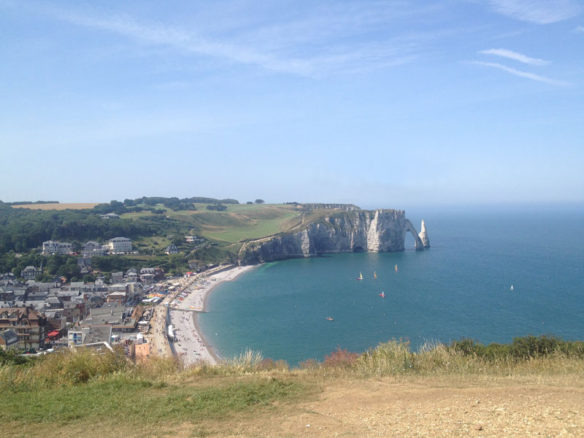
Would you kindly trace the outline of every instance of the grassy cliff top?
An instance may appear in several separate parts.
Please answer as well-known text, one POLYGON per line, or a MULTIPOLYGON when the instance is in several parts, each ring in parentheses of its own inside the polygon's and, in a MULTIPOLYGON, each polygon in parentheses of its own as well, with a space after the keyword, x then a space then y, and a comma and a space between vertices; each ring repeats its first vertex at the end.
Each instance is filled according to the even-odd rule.
POLYGON ((480 346, 467 342, 449 346, 436 345, 417 353, 410 352, 406 343, 389 342, 360 355, 340 350, 332 353, 321 363, 307 361, 301 368, 290 370, 284 362, 270 360, 249 352, 217 366, 194 366, 185 370, 172 360, 162 358, 133 364, 118 353, 95 356, 87 352, 53 354, 31 362, 16 364, 8 357, 0 354, 0 420, 3 436, 230 436, 336 436, 409 436, 413 435, 462 436, 480 433, 486 436, 528 436, 532 434, 578 436, 584 426, 584 356, 581 343, 550 343, 549 339, 527 338, 508 346, 480 346))

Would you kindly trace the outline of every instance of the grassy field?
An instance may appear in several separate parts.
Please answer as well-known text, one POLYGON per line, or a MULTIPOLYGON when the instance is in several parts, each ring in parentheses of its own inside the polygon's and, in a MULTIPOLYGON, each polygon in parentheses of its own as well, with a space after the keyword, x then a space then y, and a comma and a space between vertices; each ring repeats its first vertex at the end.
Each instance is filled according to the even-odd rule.
POLYGON ((45 204, 32 204, 12 205, 12 208, 20 208, 42 210, 62 210, 71 209, 75 210, 90 209, 94 208, 99 203, 49 203, 45 204))
POLYGON ((145 221, 152 220, 168 220, 166 235, 160 235, 137 238, 134 242, 135 247, 141 254, 156 254, 161 255, 166 247, 177 237, 182 241, 179 249, 190 260, 198 260, 204 263, 222 263, 233 259, 237 255, 242 243, 247 240, 260 238, 291 230, 301 224, 303 215, 302 211, 293 205, 249 204, 226 204, 226 210, 222 211, 210 210, 206 208, 209 204, 196 203, 196 210, 184 210, 174 211, 159 204, 154 206, 158 210, 163 210, 164 214, 156 214, 150 211, 128 213, 121 215, 124 219, 145 221), (201 236, 208 241, 196 244, 188 244, 181 240, 188 234, 201 236))
POLYGON ((247 216, 241 225, 228 227, 217 227, 209 226, 203 230, 202 235, 210 239, 219 240, 231 243, 239 242, 244 240, 255 239, 275 234, 286 231, 290 228, 289 224, 298 215, 293 212, 285 212, 281 216, 270 219, 255 219, 247 216))
POLYGON ((133 247, 137 250, 142 254, 147 254, 151 253, 155 254, 159 254, 165 251, 165 249, 169 246, 171 242, 168 238, 161 236, 154 236, 150 237, 137 239, 133 242, 133 247))
MULTIPOLYGON (((231 244, 250 239, 260 238, 289 230, 300 223, 301 214, 294 206, 282 205, 263 205, 229 204, 226 211, 213 211, 206 208, 208 204, 196 204, 197 211, 174 211, 166 209, 165 216, 180 222, 183 227, 193 233, 215 241, 231 244)), ((134 219, 154 216, 150 211, 134 213, 129 213, 122 215, 123 218, 134 219)), ((161 205, 156 208, 165 209, 161 205)))

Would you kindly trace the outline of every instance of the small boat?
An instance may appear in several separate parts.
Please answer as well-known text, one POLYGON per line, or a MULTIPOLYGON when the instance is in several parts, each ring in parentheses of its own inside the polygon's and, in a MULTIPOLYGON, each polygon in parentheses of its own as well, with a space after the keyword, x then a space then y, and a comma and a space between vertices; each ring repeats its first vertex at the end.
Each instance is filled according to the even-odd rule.
POLYGON ((514 285, 511 285, 510 287, 510 291, 514 291, 514 285))
POLYGON ((379 297, 385 298, 385 293, 383 291, 377 295, 381 296, 379 297))
POLYGON ((357 280, 363 280, 363 275, 360 271, 359 278, 358 276, 357 280))
POLYGON ((325 319, 329 321, 334 321, 334 318, 330 316, 327 316, 325 319))
POLYGON ((399 265, 395 264, 394 269, 397 274, 398 271, 398 266, 399 265))
POLYGON ((374 271, 373 275, 374 279, 377 279, 377 275, 375 271, 374 271))

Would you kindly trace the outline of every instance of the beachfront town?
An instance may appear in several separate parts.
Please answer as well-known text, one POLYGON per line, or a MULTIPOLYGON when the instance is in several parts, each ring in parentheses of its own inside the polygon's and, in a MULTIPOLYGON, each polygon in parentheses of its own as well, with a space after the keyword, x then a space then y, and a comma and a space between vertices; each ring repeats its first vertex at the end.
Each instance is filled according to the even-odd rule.
MULTIPOLYGON (((205 298, 213 287, 223 281, 230 280, 247 268, 245 267, 207 265, 203 272, 189 272, 183 276, 168 277, 160 268, 129 269, 124 272, 113 272, 109 281, 99 275, 94 282, 68 282, 63 278, 42 282, 33 279, 40 273, 35 267, 26 267, 18 279, 13 273, 0 274, 0 348, 28 355, 48 354, 64 349, 90 348, 99 351, 121 348, 132 359, 143 360, 153 356, 174 356, 187 365, 199 362, 216 363, 216 356, 206 344, 197 327, 195 313, 205 311, 205 298)), ((109 241, 106 248, 100 246, 98 250, 113 253, 126 253, 132 250, 130 239, 116 238, 109 241)), ((49 241, 43 243, 43 252, 47 254, 59 254, 70 250, 67 244, 49 241)))

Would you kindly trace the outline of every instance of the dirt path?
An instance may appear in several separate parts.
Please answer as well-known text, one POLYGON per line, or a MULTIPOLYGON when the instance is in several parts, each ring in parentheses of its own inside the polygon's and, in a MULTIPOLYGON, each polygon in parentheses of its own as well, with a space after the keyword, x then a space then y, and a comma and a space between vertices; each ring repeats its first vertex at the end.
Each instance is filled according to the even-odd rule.
MULTIPOLYGON (((480 383, 447 379, 422 378, 403 382, 392 380, 352 380, 325 385, 322 393, 314 400, 286 409, 278 409, 277 413, 251 419, 245 418, 222 425, 215 424, 199 425, 197 430, 208 436, 259 436, 282 437, 308 436, 327 437, 519 437, 537 436, 548 437, 567 436, 579 437, 584 435, 584 381, 578 378, 575 386, 572 379, 557 379, 543 383, 526 380, 496 379, 480 383)), ((189 437, 193 430, 187 427, 189 437)))
POLYGON ((408 383, 382 380, 377 381, 353 381, 326 387, 318 401, 308 403, 302 406, 303 412, 282 420, 280 430, 282 434, 314 436, 427 436, 440 437, 463 436, 582 436, 584 432, 584 387, 563 386, 563 381, 552 384, 523 383, 503 380, 484 384, 460 383, 458 387, 444 386, 453 382, 430 380, 408 383))

